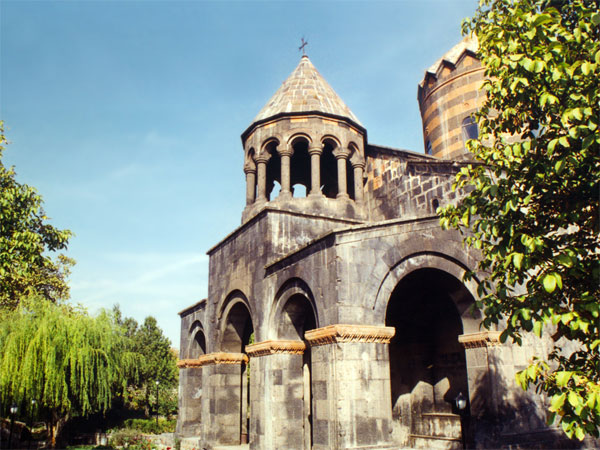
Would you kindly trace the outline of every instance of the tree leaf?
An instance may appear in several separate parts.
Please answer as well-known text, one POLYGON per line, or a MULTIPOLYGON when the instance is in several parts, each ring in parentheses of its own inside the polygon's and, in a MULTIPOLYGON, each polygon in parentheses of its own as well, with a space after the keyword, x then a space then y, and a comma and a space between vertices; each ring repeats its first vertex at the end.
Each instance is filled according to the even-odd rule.
POLYGON ((544 276, 543 281, 543 285, 545 290, 549 293, 551 293, 555 290, 556 286, 556 280, 552 274, 548 274, 544 276))

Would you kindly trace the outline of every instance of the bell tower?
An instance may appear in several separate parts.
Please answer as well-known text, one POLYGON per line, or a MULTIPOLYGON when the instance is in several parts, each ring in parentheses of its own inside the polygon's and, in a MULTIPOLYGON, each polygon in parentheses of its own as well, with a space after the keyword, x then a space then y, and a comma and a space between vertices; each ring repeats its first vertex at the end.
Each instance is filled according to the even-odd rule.
POLYGON ((367 139, 366 130, 351 111, 319 73, 307 56, 303 55, 296 68, 262 109, 241 136, 245 155, 244 162, 244 171, 246 175, 246 204, 242 219, 244 223, 266 208, 337 217, 360 219, 365 217, 364 189, 365 150, 367 139))

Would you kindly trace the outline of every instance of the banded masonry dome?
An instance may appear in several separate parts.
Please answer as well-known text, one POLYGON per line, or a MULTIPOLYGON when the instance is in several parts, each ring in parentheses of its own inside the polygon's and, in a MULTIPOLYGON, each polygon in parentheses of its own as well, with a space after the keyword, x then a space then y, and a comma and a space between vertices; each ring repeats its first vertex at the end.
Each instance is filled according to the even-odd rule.
POLYGON ((363 206, 366 131, 358 119, 317 70, 307 56, 303 55, 298 65, 258 114, 251 124, 241 136, 245 154, 244 167, 247 182, 246 203, 242 221, 247 221, 266 207, 337 216, 342 208, 345 216, 361 218, 365 215, 363 206))

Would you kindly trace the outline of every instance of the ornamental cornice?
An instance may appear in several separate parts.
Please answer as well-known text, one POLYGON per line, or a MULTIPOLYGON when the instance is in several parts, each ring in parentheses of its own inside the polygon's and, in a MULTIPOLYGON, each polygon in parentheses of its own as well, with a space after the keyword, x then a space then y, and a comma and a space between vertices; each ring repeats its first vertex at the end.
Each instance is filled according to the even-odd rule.
POLYGON ((458 340, 460 344, 462 344, 464 348, 475 348, 488 347, 500 345, 499 335, 502 333, 498 331, 482 331, 484 332, 479 332, 460 335, 458 336, 458 340))
POLYGON ((229 364, 240 364, 248 362, 248 355, 241 353, 234 353, 216 352, 203 355, 196 359, 189 359, 179 360, 177 364, 178 368, 195 368, 202 367, 206 365, 229 364))
POLYGON ((306 348, 306 344, 302 341, 286 340, 269 340, 249 345, 245 347, 247 353, 249 357, 256 357, 277 354, 303 354, 306 348))
POLYGON ((201 367, 200 363, 199 363, 198 359, 179 359, 176 364, 178 368, 182 369, 191 368, 196 368, 201 367))
POLYGON ((391 327, 364 325, 336 324, 305 332, 305 338, 311 346, 316 346, 337 343, 355 342, 372 343, 389 343, 395 332, 395 328, 391 327))

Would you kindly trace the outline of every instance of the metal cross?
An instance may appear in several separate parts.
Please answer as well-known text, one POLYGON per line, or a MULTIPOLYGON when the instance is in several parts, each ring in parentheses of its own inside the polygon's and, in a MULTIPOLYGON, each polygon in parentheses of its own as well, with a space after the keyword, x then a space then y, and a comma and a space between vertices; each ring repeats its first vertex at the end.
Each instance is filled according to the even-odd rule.
POLYGON ((299 47, 299 51, 301 50, 303 55, 306 55, 305 50, 305 46, 308 45, 308 42, 303 39, 305 38, 301 38, 301 46, 299 47))

